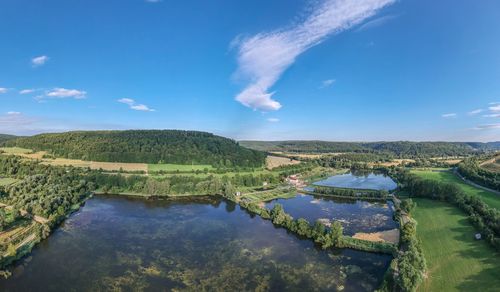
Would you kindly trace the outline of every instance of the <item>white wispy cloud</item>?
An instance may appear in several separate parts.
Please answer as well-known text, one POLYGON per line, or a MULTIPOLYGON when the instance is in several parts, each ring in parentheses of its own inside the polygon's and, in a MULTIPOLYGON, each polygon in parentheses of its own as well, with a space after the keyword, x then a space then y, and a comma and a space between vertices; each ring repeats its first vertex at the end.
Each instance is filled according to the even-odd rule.
POLYGON ((380 26, 393 19, 398 17, 398 15, 386 15, 369 21, 361 25, 356 31, 357 32, 365 31, 366 30, 380 26))
POLYGON ((69 89, 57 87, 47 91, 44 94, 36 96, 35 99, 39 100, 48 99, 63 99, 67 98, 80 99, 85 99, 86 97, 87 92, 85 91, 74 89, 69 89))
POLYGON ((20 90, 19 93, 20 94, 24 95, 25 94, 29 94, 35 92, 35 89, 22 89, 24 90, 20 90))
POLYGON ((330 86, 334 84, 337 81, 334 79, 329 79, 322 81, 322 83, 321 88, 325 88, 330 86))
POLYGON ((268 118, 267 121, 270 122, 275 123, 280 121, 280 119, 276 118, 268 118))
POLYGON ((484 111, 481 109, 475 109, 477 110, 473 110, 467 113, 469 115, 476 115, 484 111))
POLYGON ((136 110, 139 111, 147 111, 152 112, 156 110, 150 108, 147 106, 143 104, 137 104, 134 99, 128 98, 123 98, 116 101, 123 103, 128 105, 130 109, 136 110))
POLYGON ((453 118, 457 116, 457 114, 455 113, 448 113, 440 115, 444 118, 453 118))
POLYGON ((7 92, 9 90, 7 88, 1 87, 0 88, 0 94, 3 94, 7 92))
POLYGON ((329 36, 344 31, 374 15, 382 8, 395 2, 395 0, 325 0, 313 7, 312 12, 305 20, 289 28, 258 34, 251 37, 242 39, 239 37, 230 44, 238 49, 237 55, 238 67, 235 75, 246 80, 250 83, 234 98, 239 102, 248 107, 258 110, 266 111, 277 110, 282 107, 281 103, 273 99, 274 92, 270 91, 271 87, 276 83, 284 71, 292 65, 298 56, 312 47, 319 44, 329 36))
POLYGON ((498 118, 500 117, 500 113, 491 113, 493 114, 489 114, 483 115, 483 117, 492 118, 498 118))
POLYGON ((473 129, 479 130, 496 129, 500 129, 500 123, 495 123, 497 124, 490 124, 480 125, 473 129))
POLYGON ((500 104, 494 103, 492 103, 490 107, 488 109, 492 112, 500 112, 500 104))
POLYGON ((45 55, 40 56, 36 57, 35 57, 31 59, 31 62, 34 67, 42 66, 43 65, 49 60, 49 57, 45 55))
POLYGON ((19 115, 22 113, 15 111, 11 111, 7 112, 7 115, 19 115))

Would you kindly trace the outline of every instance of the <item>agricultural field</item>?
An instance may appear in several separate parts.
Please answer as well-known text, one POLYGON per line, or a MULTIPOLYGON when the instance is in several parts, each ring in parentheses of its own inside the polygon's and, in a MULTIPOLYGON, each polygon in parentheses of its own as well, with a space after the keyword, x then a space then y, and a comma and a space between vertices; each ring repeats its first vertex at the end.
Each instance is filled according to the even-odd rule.
POLYGON ((272 169, 277 167, 284 166, 300 164, 300 161, 292 159, 293 158, 288 158, 276 156, 272 156, 270 155, 266 157, 266 168, 268 169, 272 169))
POLYGON ((444 182, 456 184, 459 187, 466 193, 469 195, 476 196, 480 197, 484 202, 490 206, 500 210, 500 196, 491 192, 486 191, 467 184, 449 170, 445 171, 440 170, 436 171, 428 170, 413 170, 412 172, 418 175, 423 178, 437 180, 444 182))
POLYGON ((459 209, 447 203, 426 199, 414 198, 418 206, 412 215, 417 221, 417 236, 421 241, 428 268, 428 275, 418 291, 493 291, 500 286, 500 255, 483 240, 475 240, 474 235, 476 231, 467 218, 466 214, 459 209))
POLYGON ((207 170, 209 171, 214 169, 211 165, 192 165, 170 164, 148 164, 148 169, 147 169, 149 173, 165 171, 163 172, 174 172, 178 171, 181 172, 202 171, 207 170))
POLYGON ((106 171, 125 171, 134 172, 139 171, 147 173, 148 169, 148 165, 144 163, 124 163, 104 162, 86 161, 77 159, 55 158, 44 158, 48 153, 44 151, 34 152, 32 150, 23 148, 15 147, 4 147, 0 149, 4 155, 16 155, 24 158, 31 159, 36 159, 41 160, 43 164, 51 165, 56 166, 70 166, 87 168, 96 169, 102 169, 106 171))

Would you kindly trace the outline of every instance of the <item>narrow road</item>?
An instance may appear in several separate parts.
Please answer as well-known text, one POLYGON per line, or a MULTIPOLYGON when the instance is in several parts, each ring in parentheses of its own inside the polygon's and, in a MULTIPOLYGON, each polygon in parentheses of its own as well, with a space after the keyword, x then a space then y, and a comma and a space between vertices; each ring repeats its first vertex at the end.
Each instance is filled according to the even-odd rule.
POLYGON ((473 182, 465 178, 458 172, 456 168, 454 168, 453 171, 453 173, 457 176, 463 181, 467 184, 481 189, 495 194, 500 196, 500 191, 497 191, 483 186, 473 182))

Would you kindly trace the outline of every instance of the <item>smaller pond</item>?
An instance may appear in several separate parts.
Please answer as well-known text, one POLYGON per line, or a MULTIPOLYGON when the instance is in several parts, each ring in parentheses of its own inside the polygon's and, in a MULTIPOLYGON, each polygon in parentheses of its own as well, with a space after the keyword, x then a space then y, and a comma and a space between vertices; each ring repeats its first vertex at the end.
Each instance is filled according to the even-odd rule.
POLYGON ((393 206, 391 201, 383 202, 372 202, 357 200, 348 200, 329 197, 323 197, 299 194, 296 197, 288 199, 277 199, 267 203, 266 207, 270 209, 277 203, 281 204, 286 212, 296 219, 303 218, 312 223, 319 219, 323 219, 336 220, 341 222, 344 228, 344 234, 348 235, 352 235, 358 232, 365 232, 369 233, 382 231, 397 228, 397 224, 393 219, 393 206))
POLYGON ((398 186, 390 177, 383 174, 373 173, 360 173, 352 172, 350 173, 332 176, 324 180, 316 182, 312 185, 325 186, 335 187, 342 188, 361 189, 378 190, 386 190, 388 191, 393 190, 398 186))

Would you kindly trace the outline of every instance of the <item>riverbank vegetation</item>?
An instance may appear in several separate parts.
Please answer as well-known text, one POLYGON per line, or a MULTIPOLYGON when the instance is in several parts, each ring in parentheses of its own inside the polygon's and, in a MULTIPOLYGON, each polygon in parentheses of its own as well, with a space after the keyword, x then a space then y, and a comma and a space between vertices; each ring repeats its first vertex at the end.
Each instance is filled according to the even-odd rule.
POLYGON ((388 191, 384 190, 379 190, 357 189, 341 188, 326 186, 322 186, 314 185, 314 190, 308 193, 320 195, 325 196, 331 196, 344 198, 363 199, 369 199, 386 200, 391 197, 388 191))

